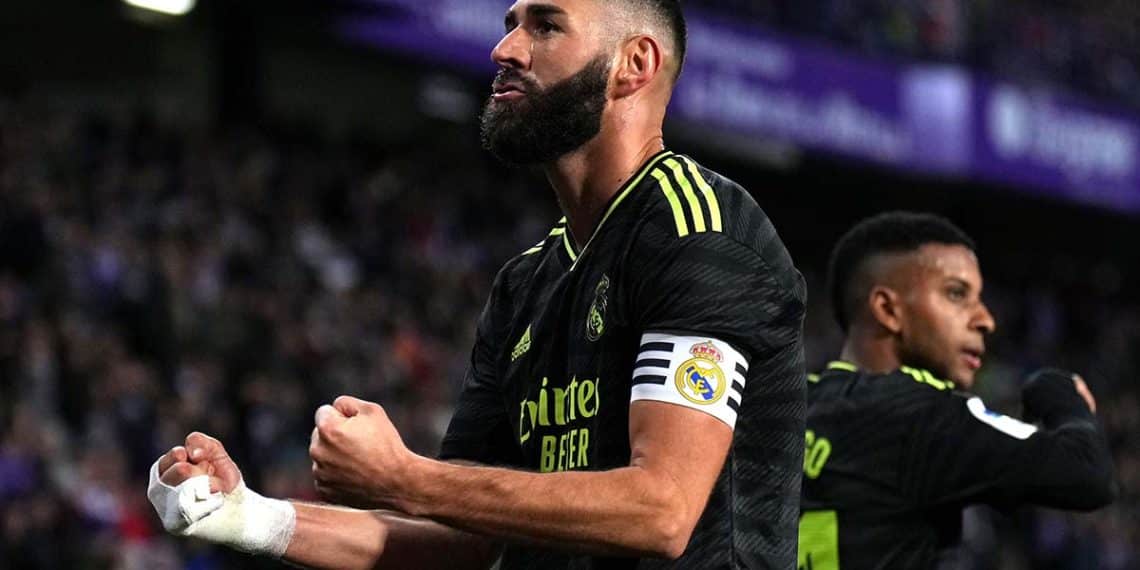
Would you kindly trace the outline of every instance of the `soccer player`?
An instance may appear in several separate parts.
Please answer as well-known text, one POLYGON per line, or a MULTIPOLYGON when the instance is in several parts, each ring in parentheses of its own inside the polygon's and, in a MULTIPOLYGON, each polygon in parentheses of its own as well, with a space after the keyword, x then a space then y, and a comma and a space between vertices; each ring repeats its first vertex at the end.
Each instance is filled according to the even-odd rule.
POLYGON ((313 567, 485 568, 501 553, 501 568, 789 568, 794 566, 805 406, 802 339, 805 287, 769 219, 743 188, 664 146, 661 123, 685 54, 685 25, 678 2, 663 0, 519 0, 506 12, 506 34, 491 55, 500 68, 481 122, 485 146, 504 161, 542 166, 565 214, 544 239, 504 265, 479 322, 468 373, 438 461, 409 453, 379 405, 346 397, 318 410, 311 449, 317 488, 328 501, 370 511, 272 501, 248 491, 220 443, 198 433, 160 459, 152 471, 151 499, 170 530, 313 567))
POLYGON ((1110 503, 1114 493, 1111 459, 1106 440, 1094 416, 1095 402, 1083 381, 1073 374, 1047 368, 1031 376, 1022 388, 1022 398, 1028 423, 987 410, 981 399, 968 394, 985 351, 984 339, 996 325, 982 298, 982 280, 972 239, 945 219, 927 214, 891 212, 858 223, 836 244, 829 266, 829 290, 836 317, 847 338, 840 361, 832 362, 822 374, 810 376, 798 568, 816 570, 957 568, 956 544, 960 541, 962 507, 981 502, 999 507, 1029 504, 1088 511, 1110 503))

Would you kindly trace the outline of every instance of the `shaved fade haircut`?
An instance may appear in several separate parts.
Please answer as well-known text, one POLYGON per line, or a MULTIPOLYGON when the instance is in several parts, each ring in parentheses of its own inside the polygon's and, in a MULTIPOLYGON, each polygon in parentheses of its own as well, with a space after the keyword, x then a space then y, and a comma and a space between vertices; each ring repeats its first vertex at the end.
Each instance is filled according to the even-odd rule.
POLYGON ((671 49, 676 60, 676 68, 673 72, 674 81, 679 77, 685 61, 687 46, 687 26, 679 0, 597 0, 603 2, 611 2, 628 14, 632 19, 627 26, 626 32, 643 33, 658 31, 666 34, 662 39, 668 42, 665 49, 671 49))
POLYGON ((828 290, 834 316, 842 331, 846 334, 854 317, 867 294, 865 290, 874 285, 868 282, 867 272, 872 261, 881 255, 912 253, 929 244, 960 245, 973 251, 977 250, 974 241, 963 231, 946 218, 932 214, 901 211, 894 211, 880 214, 859 222, 842 236, 831 253, 828 269, 828 290))

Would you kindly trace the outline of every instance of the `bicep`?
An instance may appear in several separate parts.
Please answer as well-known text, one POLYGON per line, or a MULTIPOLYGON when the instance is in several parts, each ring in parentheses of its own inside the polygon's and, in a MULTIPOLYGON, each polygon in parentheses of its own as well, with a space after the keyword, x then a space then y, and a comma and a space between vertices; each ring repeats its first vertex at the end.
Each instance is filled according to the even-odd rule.
POLYGON ((694 524, 703 511, 725 461, 733 436, 732 429, 720 419, 706 413, 672 403, 648 400, 639 400, 631 403, 629 418, 631 453, 630 464, 654 474, 658 479, 658 484, 672 486, 683 502, 688 519, 694 524))
MULTIPOLYGON (((630 438, 634 464, 639 461, 657 465, 682 489, 694 517, 699 517, 725 463, 740 412, 759 403, 745 401, 745 394, 758 392, 746 386, 749 380, 765 376, 749 369, 753 366, 766 368, 789 347, 797 348, 802 335, 803 304, 798 289, 780 286, 783 281, 799 279, 792 269, 776 272, 756 251, 722 234, 707 234, 682 239, 644 258, 645 267, 631 293, 633 324, 643 332, 631 377, 630 438)), ((802 370, 788 372, 802 379, 802 370)))
POLYGON ((720 472, 731 443, 747 380, 749 362, 746 356, 724 340, 693 333, 649 332, 643 334, 631 381, 630 429, 631 465, 647 466, 666 474, 685 491, 687 505, 703 505, 720 472))

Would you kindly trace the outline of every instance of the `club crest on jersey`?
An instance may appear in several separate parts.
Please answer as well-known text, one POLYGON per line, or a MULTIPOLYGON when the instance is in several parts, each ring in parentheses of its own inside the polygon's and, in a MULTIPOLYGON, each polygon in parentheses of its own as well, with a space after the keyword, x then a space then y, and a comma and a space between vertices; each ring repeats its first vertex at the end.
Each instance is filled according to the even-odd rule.
POLYGON ((692 345, 689 351, 694 357, 684 362, 678 367, 675 377, 676 388, 681 395, 691 402, 702 405, 710 405, 719 401, 725 394, 727 383, 727 379, 719 364, 723 361, 723 353, 710 341, 692 345))
POLYGON ((606 311, 608 304, 608 290, 610 286, 610 279, 604 274, 595 289, 595 296, 589 308, 586 321, 586 338, 592 342, 599 340, 604 333, 606 311))

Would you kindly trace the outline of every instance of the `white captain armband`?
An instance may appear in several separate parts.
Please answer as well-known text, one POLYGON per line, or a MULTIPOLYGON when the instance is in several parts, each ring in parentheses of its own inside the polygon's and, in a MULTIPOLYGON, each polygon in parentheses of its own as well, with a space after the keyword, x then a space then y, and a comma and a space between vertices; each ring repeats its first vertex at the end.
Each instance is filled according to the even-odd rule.
POLYGON ((972 397, 967 402, 967 407, 973 416, 980 421, 1005 434, 1020 440, 1026 440, 1039 430, 1036 426, 1006 415, 987 409, 983 401, 977 397, 972 397))
POLYGON ((710 414, 734 428, 744 391, 748 367, 747 359, 729 344, 714 338, 656 333, 645 333, 642 337, 639 353, 632 375, 631 401, 648 400, 676 404, 710 414))

